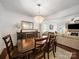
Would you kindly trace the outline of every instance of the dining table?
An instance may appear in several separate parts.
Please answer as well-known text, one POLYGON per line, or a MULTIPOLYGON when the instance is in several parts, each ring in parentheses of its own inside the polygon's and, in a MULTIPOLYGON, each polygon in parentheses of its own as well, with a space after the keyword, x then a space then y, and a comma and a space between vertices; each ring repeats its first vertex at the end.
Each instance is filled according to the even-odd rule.
MULTIPOLYGON (((43 37, 31 38, 25 39, 17 40, 18 51, 21 52, 26 52, 34 49, 35 47, 35 39, 43 38, 48 39, 48 37, 46 36, 41 36, 43 37)), ((41 41, 37 43, 43 44, 47 41, 45 40, 41 41)))

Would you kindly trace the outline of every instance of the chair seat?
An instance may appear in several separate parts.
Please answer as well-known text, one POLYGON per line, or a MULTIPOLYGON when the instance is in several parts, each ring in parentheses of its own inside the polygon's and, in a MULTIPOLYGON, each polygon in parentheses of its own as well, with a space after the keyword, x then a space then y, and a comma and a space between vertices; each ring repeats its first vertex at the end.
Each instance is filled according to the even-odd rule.
POLYGON ((35 59, 41 59, 42 58, 44 54, 42 53, 37 53, 39 54, 35 55, 35 59))
POLYGON ((12 55, 12 59, 20 58, 24 57, 24 54, 21 54, 17 53, 12 55))
POLYGON ((34 53, 33 54, 34 59, 41 59, 44 55, 45 51, 44 53, 44 50, 42 50, 36 49, 34 53))
POLYGON ((15 46, 13 50, 11 53, 11 55, 12 59, 14 59, 19 58, 24 56, 24 54, 23 53, 19 53, 17 48, 15 46))
POLYGON ((36 38, 35 40, 35 44, 34 55, 34 59, 41 59, 43 57, 45 59, 45 52, 46 54, 45 49, 47 41, 48 38, 36 38))
POLYGON ((34 52, 31 50, 31 51, 19 52, 18 53, 18 48, 16 47, 15 46, 14 51, 12 55, 12 58, 15 59, 16 58, 20 58, 25 57, 30 54, 34 52))

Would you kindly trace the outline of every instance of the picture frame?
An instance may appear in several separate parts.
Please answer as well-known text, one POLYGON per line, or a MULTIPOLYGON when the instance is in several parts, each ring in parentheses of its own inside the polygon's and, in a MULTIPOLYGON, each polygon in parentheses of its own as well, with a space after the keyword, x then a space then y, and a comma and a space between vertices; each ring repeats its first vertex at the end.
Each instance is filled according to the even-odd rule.
POLYGON ((51 23, 49 26, 50 31, 51 30, 53 29, 53 25, 51 23))
POLYGON ((34 24, 32 23, 34 22, 25 21, 21 21, 21 29, 24 30, 29 30, 33 29, 34 24))

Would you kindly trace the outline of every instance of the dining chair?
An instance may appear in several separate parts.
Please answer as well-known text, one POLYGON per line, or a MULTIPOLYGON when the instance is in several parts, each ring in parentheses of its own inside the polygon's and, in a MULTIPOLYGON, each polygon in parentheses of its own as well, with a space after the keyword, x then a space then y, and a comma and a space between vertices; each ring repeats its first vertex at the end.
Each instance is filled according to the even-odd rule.
POLYGON ((46 51, 45 50, 47 42, 47 39, 49 38, 36 38, 35 40, 35 44, 34 55, 34 59, 39 59, 44 58, 45 59, 45 55, 46 51))
POLYGON ((4 40, 6 47, 9 58, 10 59, 19 59, 17 58, 22 59, 26 56, 25 55, 24 53, 19 53, 17 47, 14 47, 13 44, 12 39, 10 34, 2 38, 4 40))
POLYGON ((38 37, 40 37, 40 32, 36 31, 37 32, 33 32, 35 33, 33 34, 35 38, 38 37))
POLYGON ((56 47, 55 43, 56 37, 55 39, 54 33, 50 32, 48 34, 48 38, 49 40, 47 44, 47 51, 48 59, 51 59, 49 58, 49 54, 52 50, 53 53, 54 58, 55 57, 55 53, 56 49, 55 51, 56 47))

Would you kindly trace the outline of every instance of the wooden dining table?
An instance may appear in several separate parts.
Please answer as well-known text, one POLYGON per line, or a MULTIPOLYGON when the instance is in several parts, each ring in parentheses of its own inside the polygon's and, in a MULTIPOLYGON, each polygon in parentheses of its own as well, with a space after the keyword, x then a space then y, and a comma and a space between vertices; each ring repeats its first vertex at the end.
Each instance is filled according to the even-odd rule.
MULTIPOLYGON (((25 39, 17 40, 18 50, 20 52, 24 52, 32 50, 35 48, 35 39, 40 39, 38 38, 27 38, 29 39, 25 39)), ((38 42, 39 43, 43 44, 47 41, 45 40, 38 42)), ((39 38, 43 38, 48 39, 48 37, 46 36, 42 37, 39 38)))

